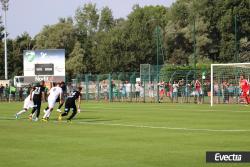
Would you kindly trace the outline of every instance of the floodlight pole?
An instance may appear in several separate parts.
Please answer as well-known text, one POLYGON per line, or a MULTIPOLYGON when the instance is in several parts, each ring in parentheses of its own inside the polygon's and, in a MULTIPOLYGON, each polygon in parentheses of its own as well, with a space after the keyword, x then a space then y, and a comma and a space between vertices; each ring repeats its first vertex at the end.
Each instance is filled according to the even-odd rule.
POLYGON ((196 58, 197 60, 196 49, 196 36, 195 21, 195 16, 193 19, 193 47, 194 61, 194 78, 196 81, 196 65, 197 61, 196 58))
POLYGON ((159 53, 160 47, 159 49, 160 45, 159 47, 160 43, 160 28, 157 24, 155 31, 156 31, 157 45, 157 102, 159 102, 159 97, 160 99, 159 94, 159 84, 158 86, 159 82, 159 53))
POLYGON ((7 24, 6 19, 7 21, 6 16, 6 15, 8 8, 8 4, 9 0, 1 0, 2 6, 2 8, 4 12, 4 38, 5 54, 5 80, 9 79, 8 78, 8 72, 7 67, 8 69, 7 64, 7 24))
POLYGON ((239 50, 237 49, 239 49, 238 45, 237 36, 237 15, 235 15, 234 19, 234 23, 235 37, 235 62, 238 63, 239 54, 239 50))
MULTIPOLYGON (((156 47, 157 51, 156 49, 157 63, 157 71, 156 69, 157 75, 157 102, 160 102, 159 91, 159 58, 160 50, 162 46, 160 39, 161 39, 161 28, 159 24, 157 23, 159 22, 156 22, 156 26, 154 30, 154 32, 156 40, 156 45, 157 49, 156 47)), ((146 22, 147 23, 148 23, 152 21, 157 21, 156 19, 152 19, 146 22)))
POLYGON ((214 78, 213 74, 213 70, 214 66, 215 65, 211 64, 211 80, 210 87, 211 85, 210 98, 210 104, 212 108, 213 104, 213 99, 214 101, 213 96, 213 91, 214 83, 213 76, 214 78))

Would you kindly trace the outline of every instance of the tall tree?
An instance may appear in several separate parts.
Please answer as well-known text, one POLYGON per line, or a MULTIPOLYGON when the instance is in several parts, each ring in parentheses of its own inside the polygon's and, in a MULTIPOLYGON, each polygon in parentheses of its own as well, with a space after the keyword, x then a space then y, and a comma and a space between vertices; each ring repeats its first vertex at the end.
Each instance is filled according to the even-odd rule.
POLYGON ((85 61, 87 65, 86 70, 89 72, 96 72, 94 60, 92 53, 93 42, 93 38, 98 29, 98 24, 99 16, 98 11, 96 7, 96 4, 88 3, 89 4, 84 4, 84 6, 83 7, 79 7, 76 11, 75 17, 76 23, 75 28, 76 26, 76 36, 81 45, 81 46, 85 51, 85 61))
POLYGON ((53 25, 47 26, 45 26, 41 32, 35 37, 36 42, 34 48, 37 49, 65 49, 66 54, 66 58, 72 52, 76 39, 75 33, 73 25, 72 19, 64 19, 66 20, 61 19, 60 18, 59 23, 53 25))
POLYGON ((19 36, 17 36, 15 40, 10 40, 9 43, 9 70, 13 72, 9 75, 12 76, 19 75, 23 75, 23 51, 26 50, 31 50, 33 47, 35 42, 34 41, 27 32, 25 32, 19 36))
POLYGON ((73 50, 70 54, 68 60, 66 62, 66 70, 70 77, 76 77, 77 74, 82 74, 86 73, 86 66, 87 66, 84 59, 85 55, 84 57, 85 52, 84 51, 81 47, 80 43, 78 42, 76 42, 73 50))
POLYGON ((104 7, 101 11, 100 19, 99 24, 99 31, 102 31, 106 32, 110 30, 114 25, 114 20, 111 9, 107 7, 104 7))
POLYGON ((4 27, 2 22, 2 18, 0 15, 0 78, 2 78, 3 80, 4 76, 4 41, 3 43, 4 35, 4 27))
MULTIPOLYGON (((127 50, 126 59, 130 60, 129 66, 131 71, 134 70, 139 70, 140 64, 144 64, 147 63, 152 64, 156 64, 156 45, 155 30, 158 25, 163 28, 166 24, 168 20, 167 21, 168 9, 163 6, 150 6, 140 7, 139 5, 135 5, 126 22, 125 26, 125 30, 124 41, 125 41, 127 50)), ((162 33, 164 33, 164 29, 162 29, 162 33)))

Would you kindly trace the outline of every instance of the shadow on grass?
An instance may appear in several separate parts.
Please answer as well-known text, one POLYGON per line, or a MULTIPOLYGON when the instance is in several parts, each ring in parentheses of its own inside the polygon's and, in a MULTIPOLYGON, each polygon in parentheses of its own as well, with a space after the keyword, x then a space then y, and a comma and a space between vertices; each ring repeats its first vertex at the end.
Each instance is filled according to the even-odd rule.
MULTIPOLYGON (((103 119, 99 117, 89 117, 85 118, 73 118, 73 120, 71 121, 78 122, 110 122, 119 120, 121 119, 103 119)), ((53 119, 55 118, 49 120, 53 121, 57 121, 57 119, 53 119)), ((66 117, 65 117, 64 120, 68 118, 66 117)))
MULTIPOLYGON (((73 119, 73 121, 80 122, 110 122, 119 120, 121 119, 103 119, 100 117, 94 117, 78 118, 77 117, 73 119)), ((16 121, 20 120, 25 121, 32 121, 30 120, 29 119, 25 117, 16 119, 15 117, 11 118, 12 117, 0 117, 0 121, 14 121, 12 120, 16 121)), ((57 121, 57 118, 51 118, 50 121, 57 121)), ((67 117, 63 118, 65 119, 69 118, 67 117)))

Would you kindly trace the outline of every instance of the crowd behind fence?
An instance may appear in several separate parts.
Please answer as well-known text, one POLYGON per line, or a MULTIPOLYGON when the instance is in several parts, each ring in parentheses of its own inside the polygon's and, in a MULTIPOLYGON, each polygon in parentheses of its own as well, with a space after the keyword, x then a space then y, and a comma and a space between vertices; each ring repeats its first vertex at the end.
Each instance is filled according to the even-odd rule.
MULTIPOLYGON (((82 86, 82 99, 88 101, 118 102, 129 102, 174 103, 210 103, 211 87, 209 71, 204 77, 199 69, 195 72, 191 70, 180 70, 178 71, 172 71, 164 74, 154 75, 149 74, 150 76, 135 72, 133 73, 118 73, 94 75, 91 74, 79 75, 74 79, 69 80, 66 82, 67 88, 67 92, 69 93, 78 86, 82 86)), ((241 91, 237 82, 230 83, 222 79, 214 82, 214 103, 239 103, 240 99, 240 93, 241 91)), ((3 101, 13 100, 18 101, 22 101, 28 96, 31 87, 17 88, 7 85, 1 85, 0 90, 0 100, 3 101)))
MULTIPOLYGON (((119 102, 147 102, 180 103, 210 103, 211 90, 210 73, 208 70, 204 76, 203 71, 199 70, 195 72, 192 70, 181 70, 177 71, 171 71, 167 73, 158 75, 143 75, 139 73, 117 73, 102 75, 90 75, 90 74, 78 76, 77 79, 72 82, 73 85, 79 85, 83 87, 83 99, 88 100, 119 102)), ((214 86, 213 87, 214 103, 241 103, 240 95, 241 91, 239 85, 239 76, 234 77, 234 81, 227 79, 227 76, 223 76, 215 78, 214 86)))
POLYGON ((31 86, 24 87, 20 88, 16 88, 15 86, 7 84, 5 85, 1 84, 0 87, 0 101, 23 101, 29 94, 31 87, 31 86))

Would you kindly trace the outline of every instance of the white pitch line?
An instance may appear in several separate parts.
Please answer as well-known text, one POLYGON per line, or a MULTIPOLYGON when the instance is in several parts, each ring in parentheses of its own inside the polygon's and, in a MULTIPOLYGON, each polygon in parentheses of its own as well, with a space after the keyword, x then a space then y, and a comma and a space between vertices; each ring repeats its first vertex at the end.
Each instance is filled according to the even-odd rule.
MULTIPOLYGON (((200 109, 196 111, 195 112, 199 111, 197 112, 237 112, 246 113, 250 113, 250 111, 243 110, 239 111, 241 110, 236 111, 228 110, 212 109, 208 110, 210 109, 200 109)), ((173 108, 157 108, 158 111, 187 111, 187 109, 173 108)), ((91 110, 94 109, 99 109, 103 110, 108 109, 112 109, 121 110, 126 109, 128 108, 118 107, 112 108, 108 107, 102 108, 104 107, 89 107, 87 108, 91 110)))
MULTIPOLYGON (((248 129, 211 129, 187 128, 177 128, 171 127, 157 126, 139 125, 130 124, 112 123, 107 123, 101 122, 97 123, 93 122, 89 122, 75 121, 73 119, 73 123, 83 124, 92 125, 97 125, 114 126, 126 127, 139 128, 157 129, 174 130, 192 131, 199 131, 216 132, 250 132, 250 130, 248 129)), ((15 120, 17 119, 10 117, 0 117, 0 119, 4 119, 15 120)), ((54 123, 67 122, 65 121, 51 121, 54 123)))
POLYGON ((158 129, 175 130, 193 131, 201 131, 218 132, 250 132, 250 130, 246 129, 245 130, 243 129, 204 129, 188 128, 176 128, 172 127, 156 126, 139 125, 128 124, 112 123, 101 123, 85 122, 76 122, 76 123, 92 125, 98 125, 113 126, 128 127, 141 128, 158 129))

